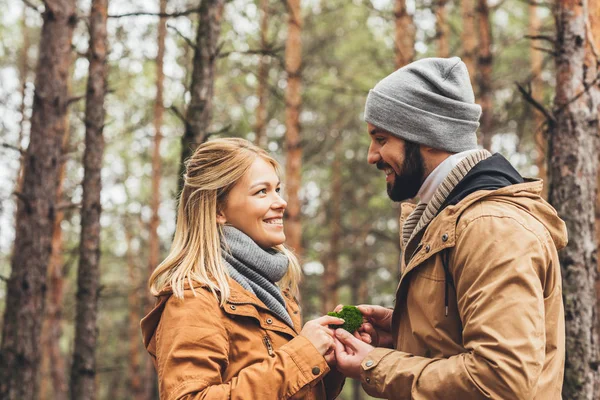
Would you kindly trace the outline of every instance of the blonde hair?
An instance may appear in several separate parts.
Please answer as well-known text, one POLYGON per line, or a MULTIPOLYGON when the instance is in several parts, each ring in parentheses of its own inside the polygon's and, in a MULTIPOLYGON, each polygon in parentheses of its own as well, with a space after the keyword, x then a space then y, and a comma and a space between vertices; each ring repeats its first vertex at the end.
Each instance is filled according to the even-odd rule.
MULTIPOLYGON (((183 299, 186 282, 194 293, 194 285, 199 284, 205 286, 214 294, 223 306, 230 295, 228 271, 221 259, 221 228, 216 219, 218 213, 225 204, 229 191, 249 169, 258 156, 271 164, 279 175, 280 171, 279 164, 265 151, 243 139, 235 138, 226 138, 209 141, 199 146, 185 164, 184 186, 179 199, 176 228, 172 246, 166 258, 153 272, 149 280, 150 291, 155 296, 165 289, 170 289, 177 298, 183 299)), ((289 270, 278 285, 283 289, 290 289, 293 295, 298 296, 298 286, 301 276, 301 268, 295 255, 283 245, 273 247, 289 258, 289 270)))

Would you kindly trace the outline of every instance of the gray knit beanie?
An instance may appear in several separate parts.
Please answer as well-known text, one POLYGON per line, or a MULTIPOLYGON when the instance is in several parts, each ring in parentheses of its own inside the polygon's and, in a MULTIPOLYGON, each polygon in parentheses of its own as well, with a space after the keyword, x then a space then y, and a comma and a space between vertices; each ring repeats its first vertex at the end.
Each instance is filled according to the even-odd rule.
POLYGON ((365 121, 402 139, 454 153, 477 148, 476 130, 479 126, 481 107, 474 103, 474 95, 466 65, 457 57, 450 58, 427 58, 416 61, 399 69, 382 80, 368 93, 365 109, 365 121))

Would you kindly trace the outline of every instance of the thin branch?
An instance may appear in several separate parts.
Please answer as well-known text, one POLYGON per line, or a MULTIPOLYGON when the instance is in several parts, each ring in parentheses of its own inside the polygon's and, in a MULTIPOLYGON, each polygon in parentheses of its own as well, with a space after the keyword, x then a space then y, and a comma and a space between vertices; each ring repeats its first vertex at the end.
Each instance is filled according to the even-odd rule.
POLYGON ((26 154, 25 150, 17 146, 6 143, 2 143, 1 146, 5 148, 17 151, 22 155, 24 155, 26 154))
POLYGON ((57 204, 56 208, 61 211, 69 209, 78 208, 82 207, 80 203, 66 202, 62 202, 57 204))
POLYGON ((585 89, 583 90, 558 109, 555 113, 555 114, 559 114, 568 106, 585 94, 599 82, 600 82, 600 71, 596 76, 596 77, 593 81, 586 85, 585 89))
POLYGON ((254 49, 243 51, 233 51, 221 53, 218 56, 218 58, 225 58, 232 54, 236 54, 257 55, 265 55, 274 56, 279 52, 285 49, 283 48, 285 47, 277 47, 279 48, 267 49, 254 49))
POLYGON ((40 14, 44 13, 43 12, 43 10, 39 8, 28 0, 22 0, 26 7, 27 7, 35 11, 40 14))
POLYGON ((554 38, 548 35, 525 35, 525 39, 526 38, 534 40, 542 40, 550 42, 553 46, 556 43, 554 38))
POLYGON ((83 95, 82 96, 78 96, 69 98, 67 104, 69 107, 72 104, 77 102, 83 99, 87 96, 83 95))
POLYGON ((2 275, 0 275, 0 280, 5 281, 3 282, 8 282, 9 278, 2 275))
POLYGON ((175 105, 173 105, 168 109, 175 114, 181 121, 181 122, 187 125, 187 121, 185 117, 175 105))
POLYGON ((533 97, 530 90, 525 89, 524 87, 517 82, 515 82, 520 92, 524 97, 526 101, 530 103, 544 115, 549 122, 554 123, 556 122, 554 115, 535 99, 533 97))
POLYGON ((121 14, 115 15, 108 15, 108 18, 115 18, 115 19, 134 16, 152 16, 168 18, 175 18, 189 15, 200 12, 200 8, 194 8, 192 9, 186 10, 178 12, 170 13, 159 13, 140 11, 121 14))
POLYGON ((177 27, 167 24, 167 28, 171 29, 187 43, 190 47, 194 48, 197 46, 196 45, 193 40, 184 35, 182 32, 177 29, 177 27))
POLYGON ((554 49, 549 49, 541 47, 538 47, 534 46, 533 49, 550 54, 553 56, 556 56, 557 54, 554 49))
POLYGON ((233 125, 229 124, 216 131, 212 132, 207 132, 206 134, 206 138, 207 140, 210 136, 217 135, 227 132, 233 127, 231 126, 233 125))

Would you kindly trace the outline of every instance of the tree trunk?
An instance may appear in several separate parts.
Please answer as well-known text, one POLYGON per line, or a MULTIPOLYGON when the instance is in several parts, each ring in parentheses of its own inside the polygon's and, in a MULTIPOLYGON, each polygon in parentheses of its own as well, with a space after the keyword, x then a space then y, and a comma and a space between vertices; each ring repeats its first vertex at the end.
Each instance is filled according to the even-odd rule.
POLYGON ((260 0, 261 17, 260 30, 260 37, 261 49, 263 53, 260 57, 258 72, 258 86, 257 90, 258 104, 256 112, 256 126, 255 124, 256 138, 255 143, 263 149, 266 145, 267 102, 266 91, 268 82, 269 66, 269 56, 265 54, 269 50, 268 35, 268 21, 269 15, 268 0, 260 0))
MULTIPOLYGON (((535 130, 534 135, 535 145, 537 150, 536 165, 538 168, 538 175, 544 182, 544 186, 542 196, 547 199, 548 190, 547 169, 547 144, 545 132, 545 117, 537 110, 533 106, 529 106, 531 111, 533 125, 535 130)), ((531 76, 531 96, 538 101, 543 101, 543 84, 541 77, 543 59, 541 51, 536 49, 536 43, 532 39, 530 48, 531 76)), ((540 35, 540 20, 537 13, 538 9, 536 4, 531 3, 529 6, 529 35, 532 36, 540 35)))
POLYGON ((186 116, 184 136, 182 138, 182 148, 178 188, 179 193, 183 187, 183 176, 185 172, 184 162, 192 155, 197 147, 208 139, 210 122, 212 118, 212 111, 215 71, 215 65, 218 55, 218 41, 220 33, 223 8, 225 0, 207 0, 200 2, 199 20, 196 38, 196 46, 194 52, 191 87, 190 86, 191 99, 186 116))
POLYGON ((600 104, 600 93, 595 78, 598 72, 596 57, 586 57, 586 50, 590 51, 591 47, 587 40, 590 35, 586 28, 588 16, 588 0, 557 2, 555 12, 557 26, 556 71, 557 75, 554 114, 556 122, 550 128, 550 158, 549 171, 551 179, 549 199, 566 223, 569 234, 569 244, 560 254, 563 279, 563 296, 565 300, 566 334, 566 353, 565 378, 562 395, 565 399, 597 399, 600 395, 597 390, 599 376, 598 369, 599 354, 598 350, 596 295, 594 287, 597 273, 597 240, 595 234, 595 202, 597 183, 599 141, 598 108, 600 104))
MULTIPOLYGON (((17 144, 19 148, 21 147, 25 132, 25 123, 27 119, 26 114, 26 95, 27 79, 29 71, 28 54, 30 47, 29 33, 26 20, 26 14, 27 6, 23 4, 23 11, 21 23, 23 42, 19 54, 19 77, 21 85, 21 102, 19 112, 21 116, 21 120, 19 126, 19 134, 17 144)), ((22 153, 20 157, 19 171, 18 169, 15 191, 20 193, 22 190, 24 162, 24 153, 22 153)))
MULTIPOLYGON (((160 149, 162 138, 162 131, 164 108, 164 101, 163 97, 164 89, 164 62, 166 31, 166 24, 167 18, 159 18, 158 31, 158 49, 156 61, 156 85, 157 89, 154 107, 154 140, 152 160, 151 209, 152 214, 149 226, 149 256, 147 272, 144 278, 149 277, 160 261, 160 242, 158 234, 158 227, 160 223, 159 213, 160 201, 161 163, 160 149)), ((133 382, 140 381, 140 391, 136 398, 152 399, 156 382, 156 373, 150 357, 143 357, 140 363, 137 357, 131 359, 132 369, 140 375, 138 379, 132 378, 133 382)), ((148 291, 144 290, 147 294, 145 310, 149 310, 153 307, 155 299, 148 291)), ((139 320, 136 323, 135 336, 132 337, 132 350, 134 345, 139 346, 139 320)), ((160 0, 160 14, 166 13, 167 0, 160 0)), ((130 304, 130 308, 139 319, 139 312, 140 308, 135 304, 130 304)), ((145 278, 142 283, 137 280, 131 283, 136 287, 145 287, 145 278)))
POLYGON ((476 66, 477 37, 475 31, 475 11, 474 0, 461 0, 462 31, 461 36, 461 41, 463 46, 462 51, 462 59, 468 70, 473 88, 475 88, 476 66))
POLYGON ((333 311, 339 302, 338 292, 339 272, 340 242, 342 234, 342 219, 341 215, 342 191, 342 138, 341 134, 336 139, 334 150, 335 152, 335 157, 331 167, 331 187, 329 218, 330 243, 323 279, 323 284, 321 296, 322 300, 322 314, 333 311))
MULTIPOLYGON (((62 334, 62 316, 65 285, 63 266, 63 238, 61 224, 64 219, 64 211, 57 208, 53 230, 50 260, 48 266, 48 280, 47 303, 42 330, 42 384, 40 399, 45 400, 50 392, 52 400, 66 400, 68 396, 68 390, 65 358, 61 352, 59 344, 62 334)), ((61 203, 63 196, 63 186, 66 169, 66 161, 63 156, 60 162, 59 183, 56 194, 56 205, 61 203)), ((66 155, 70 136, 70 127, 68 115, 65 115, 65 126, 61 154, 66 155)), ((69 95, 71 78, 69 75, 68 79, 69 95)))
MULTIPOLYGON (((368 261, 364 254, 357 255, 352 265, 352 279, 350 284, 351 288, 351 300, 353 305, 368 304, 368 300, 366 286, 366 281, 367 275, 365 267, 368 261)), ((361 400, 364 398, 360 380, 352 379, 353 391, 353 400, 361 400)), ((367 235, 368 229, 363 229, 363 231, 358 238, 358 243, 363 243, 367 235)))
POLYGON ((478 72, 479 102, 482 107, 481 126, 481 142, 484 149, 490 150, 493 133, 493 92, 492 83, 493 79, 492 74, 493 65, 492 46, 492 37, 489 8, 486 0, 478 0, 479 38, 480 42, 478 48, 478 72))
POLYGON ((395 44, 396 66, 397 69, 402 67, 410 63, 414 60, 415 53, 414 49, 416 29, 413 23, 413 18, 407 11, 406 4, 406 0, 395 0, 394 14, 395 18, 395 44))
MULTIPOLYGON (((128 295, 128 305, 129 311, 128 326, 129 348, 129 384, 131 391, 132 398, 141 400, 150 398, 145 391, 141 367, 143 365, 140 361, 139 353, 140 333, 139 323, 140 319, 139 313, 141 300, 139 288, 139 279, 136 266, 136 261, 135 250, 133 249, 131 228, 126 220, 123 224, 127 246, 126 257, 130 287, 128 295)), ((150 375, 148 379, 150 383, 150 375)))
POLYGON ((75 341, 70 387, 72 400, 87 400, 96 398, 96 364, 95 353, 98 329, 97 318, 99 279, 101 194, 101 172, 104 147, 103 131, 105 116, 104 103, 107 86, 107 18, 108 0, 92 0, 90 20, 89 73, 86 96, 85 126, 86 124, 85 147, 83 162, 84 170, 82 207, 81 212, 81 229, 79 253, 77 304, 76 308, 75 341))
POLYGON ((285 230, 286 236, 286 243, 298 254, 302 254, 301 227, 301 203, 299 197, 301 181, 302 147, 300 135, 300 124, 299 117, 302 100, 301 95, 301 37, 302 21, 300 0, 287 0, 288 6, 288 33, 285 54, 285 66, 287 74, 287 85, 285 94, 286 108, 286 181, 287 205, 285 230))
POLYGON ((447 18, 447 0, 437 0, 437 5, 435 9, 436 19, 436 32, 437 52, 439 57, 448 58, 450 53, 449 44, 449 28, 447 18))
POLYGON ((59 169, 61 153, 61 144, 64 133, 68 101, 67 79, 69 72, 72 37, 77 18, 75 0, 47 0, 44 13, 36 80, 29 146, 24 160, 23 187, 18 197, 14 252, 11 261, 11 274, 7 284, 6 304, 0 350, 0 399, 37 399, 39 390, 38 371, 41 353, 40 338, 45 305, 47 269, 51 249, 52 233, 56 210, 56 199, 52 194, 56 193, 59 183, 59 169))

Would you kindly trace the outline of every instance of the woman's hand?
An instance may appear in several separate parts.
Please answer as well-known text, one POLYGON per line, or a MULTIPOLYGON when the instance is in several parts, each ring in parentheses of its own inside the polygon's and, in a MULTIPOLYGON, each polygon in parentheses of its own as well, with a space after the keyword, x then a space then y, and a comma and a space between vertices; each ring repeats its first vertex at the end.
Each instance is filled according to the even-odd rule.
POLYGON ((344 320, 336 317, 328 316, 323 316, 316 319, 309 321, 304 325, 300 334, 311 342, 319 352, 320 354, 324 356, 332 350, 334 346, 334 331, 327 326, 331 324, 339 325, 343 324, 344 320))

